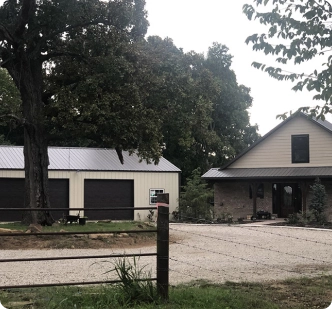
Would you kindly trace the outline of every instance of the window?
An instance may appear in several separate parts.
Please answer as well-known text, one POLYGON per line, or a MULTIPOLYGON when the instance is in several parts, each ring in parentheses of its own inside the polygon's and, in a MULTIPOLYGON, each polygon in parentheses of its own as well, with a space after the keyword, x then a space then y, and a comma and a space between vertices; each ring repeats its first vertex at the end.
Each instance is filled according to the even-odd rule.
MULTIPOLYGON (((257 198, 263 199, 264 197, 264 184, 262 183, 260 183, 257 188, 257 198)), ((252 187, 250 184, 249 189, 249 197, 251 200, 253 196, 252 193, 252 187)))
POLYGON ((164 189, 150 189, 150 204, 156 204, 157 202, 157 194, 164 193, 164 189))
POLYGON ((309 163, 309 137, 308 133, 303 135, 292 135, 291 138, 292 158, 292 163, 309 163))

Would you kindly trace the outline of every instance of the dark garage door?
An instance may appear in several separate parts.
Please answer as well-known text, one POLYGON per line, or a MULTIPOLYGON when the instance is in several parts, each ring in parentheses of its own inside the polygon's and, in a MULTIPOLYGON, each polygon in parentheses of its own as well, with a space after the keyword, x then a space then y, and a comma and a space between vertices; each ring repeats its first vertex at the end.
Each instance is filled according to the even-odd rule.
MULTIPOLYGON (((24 178, 0 178, 0 208, 20 208, 24 207, 24 178)), ((51 206, 55 208, 69 208, 69 179, 49 179, 50 200, 51 206)), ((22 217, 22 212, 16 211, 0 211, 0 221, 20 221, 22 217)), ((63 216, 63 211, 52 211, 53 218, 57 220, 63 216)))
MULTIPOLYGON (((134 207, 134 184, 133 180, 89 180, 84 181, 84 208, 101 208, 124 207, 134 207)), ((134 210, 117 210, 103 211, 91 210, 89 211, 84 211, 89 220, 103 220, 107 219, 116 220, 134 220, 134 210)))

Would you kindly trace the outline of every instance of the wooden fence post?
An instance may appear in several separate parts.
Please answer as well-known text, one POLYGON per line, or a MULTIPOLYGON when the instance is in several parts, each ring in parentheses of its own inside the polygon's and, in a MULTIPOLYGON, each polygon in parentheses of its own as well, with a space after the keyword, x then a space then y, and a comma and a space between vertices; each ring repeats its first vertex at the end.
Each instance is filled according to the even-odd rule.
POLYGON ((169 196, 168 192, 163 194, 158 194, 157 197, 157 235, 157 290, 158 294, 163 301, 168 301, 169 297, 169 240, 169 196))

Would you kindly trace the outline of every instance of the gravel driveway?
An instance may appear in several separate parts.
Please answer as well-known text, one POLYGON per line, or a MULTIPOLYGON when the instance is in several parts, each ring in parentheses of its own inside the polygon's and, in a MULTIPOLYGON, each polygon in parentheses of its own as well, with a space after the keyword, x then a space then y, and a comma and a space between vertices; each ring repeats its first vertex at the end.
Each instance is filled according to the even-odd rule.
MULTIPOLYGON (((259 281, 304 276, 315 276, 325 274, 332 274, 332 230, 323 230, 299 228, 263 226, 258 226, 251 224, 229 226, 223 225, 198 225, 170 224, 170 231, 173 240, 170 245, 170 284, 178 284, 200 279, 216 282, 235 281, 259 281)), ((96 281, 116 278, 110 273, 104 274, 113 267, 112 259, 102 259, 49 261, 37 262, 30 262, 0 263, 0 286, 62 282, 85 281, 96 281)), ((0 250, 1 259, 9 258, 69 256, 90 255, 104 255, 124 252, 124 250, 92 249, 64 249, 60 250, 0 250)), ((152 271, 152 276, 155 276, 156 257, 142 257, 139 261, 140 266, 147 265, 146 269, 152 271)), ((140 249, 126 249, 125 253, 155 252, 157 247, 153 246, 140 249)))

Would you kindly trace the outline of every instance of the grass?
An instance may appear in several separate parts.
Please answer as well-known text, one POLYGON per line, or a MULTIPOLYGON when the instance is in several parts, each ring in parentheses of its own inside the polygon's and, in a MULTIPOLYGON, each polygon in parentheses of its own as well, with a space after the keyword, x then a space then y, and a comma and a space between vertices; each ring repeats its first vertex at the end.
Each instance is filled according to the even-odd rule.
MULTIPOLYGON (((106 232, 111 230, 114 231, 133 230, 137 230, 139 225, 143 224, 138 222, 133 221, 117 222, 104 222, 88 222, 84 225, 80 225, 76 223, 64 225, 65 224, 55 224, 52 226, 43 226, 43 232, 58 232, 64 229, 69 232, 80 232, 85 231, 83 232, 97 231, 95 232, 104 231, 106 232)), ((5 223, 0 225, 0 228, 12 229, 13 230, 25 231, 28 227, 18 222, 13 223, 5 223)), ((150 227, 144 224, 144 228, 147 229, 150 227)))
POLYGON ((162 309, 180 309, 184 308, 201 309, 207 308, 212 309, 278 309, 328 308, 332 300, 332 275, 316 278, 309 278, 281 281, 274 281, 267 283, 233 283, 229 282, 222 285, 215 285, 202 282, 194 282, 189 285, 170 287, 170 295, 169 302, 156 301, 152 303, 146 303, 130 305, 123 305, 120 300, 121 289, 115 286, 77 287, 55 288, 49 289, 45 288, 20 290, 0 291, 0 301, 6 307, 16 309, 70 309, 74 308, 87 309, 126 308, 149 309, 157 308, 162 309), (13 305, 15 301, 17 306, 13 305))
MULTIPOLYGON (((121 246, 143 245, 148 244, 155 239, 156 233, 148 232, 152 229, 153 231, 157 228, 138 222, 124 222, 89 222, 85 225, 80 225, 76 223, 64 225, 65 224, 56 224, 50 227, 46 226, 42 228, 42 232, 52 232, 59 233, 61 237, 50 235, 27 234, 29 237, 15 237, 10 234, 0 238, 0 248, 3 249, 59 249, 70 248, 74 249, 85 248, 107 248, 121 246), (62 235, 61 231, 71 232, 79 234, 86 232, 91 232, 95 234, 102 232, 106 233, 105 237, 98 236, 97 239, 93 239, 87 236, 75 237, 75 235, 62 235), (127 232, 129 236, 119 238, 124 235, 117 236, 114 232, 122 233, 127 232), (144 233, 131 233, 132 230, 139 230, 144 233)), ((25 232, 28 227, 19 223, 0 224, 0 228, 15 230, 25 232)))

